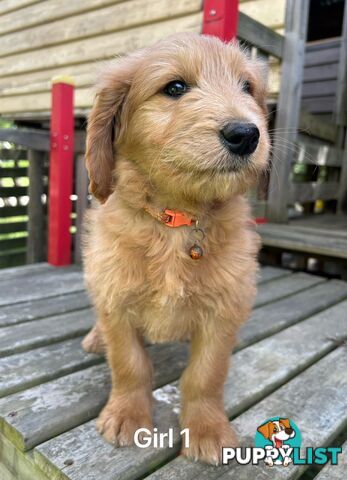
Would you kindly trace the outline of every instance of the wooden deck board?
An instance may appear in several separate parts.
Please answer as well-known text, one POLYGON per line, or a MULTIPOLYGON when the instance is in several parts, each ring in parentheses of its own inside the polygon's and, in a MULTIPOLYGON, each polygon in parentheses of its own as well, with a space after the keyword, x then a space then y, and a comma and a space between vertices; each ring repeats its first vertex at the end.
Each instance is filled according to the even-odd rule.
POLYGON ((6 283, 10 279, 18 278, 22 279, 27 278, 31 278, 35 275, 40 275, 44 273, 49 272, 53 273, 55 271, 55 267, 52 266, 47 263, 43 262, 44 263, 40 263, 29 265, 25 265, 11 268, 7 268, 1 271, 3 274, 0 282, 6 283))
POLYGON ((324 278, 303 273, 296 273, 294 274, 277 279, 269 285, 267 283, 259 285, 257 297, 255 301, 255 307, 259 307, 268 303, 270 303, 276 300, 300 291, 318 284, 324 282, 324 278))
POLYGON ((346 478, 347 466, 347 440, 342 446, 342 451, 340 456, 339 454, 338 465, 333 466, 329 464, 330 465, 325 466, 321 472, 316 476, 316 480, 343 480, 346 478))
POLYGON ((0 308, 0 327, 18 324, 30 321, 66 313, 87 308, 90 304, 90 301, 85 291, 82 291, 74 293, 68 293, 48 298, 32 300, 6 306, 0 308))
MULTIPOLYGON (((346 410, 347 406, 347 357, 344 347, 337 349, 299 375, 238 417, 232 423, 238 434, 241 445, 252 445, 257 426, 261 424, 267 419, 279 413, 292 419, 298 426, 302 434, 304 447, 309 446, 316 447, 325 445, 347 426, 346 410), (318 407, 320 414, 316 414, 318 407)), ((248 480, 253 477, 259 480, 269 480, 274 478, 281 480, 298 478, 307 466, 292 466, 274 470, 262 464, 258 466, 250 465, 236 465, 221 467, 206 466, 201 463, 193 463, 181 457, 177 458, 148 477, 148 480, 189 480, 201 478, 225 480, 229 479, 238 480, 248 480)))
MULTIPOLYGON (((20 293, 19 302, 15 292, 11 297, 15 304, 1 303, 7 297, 0 298, 0 344, 0 395, 6 395, 0 401, 0 458, 3 463, 3 475, 10 475, 8 480, 45 480, 50 479, 93 480, 134 479, 149 475, 150 479, 235 478, 242 480, 256 474, 259 479, 270 479, 268 470, 233 467, 214 469, 175 456, 180 448, 176 434, 174 449, 115 449, 104 442, 95 429, 95 418, 108 396, 109 371, 101 356, 85 354, 79 346, 80 336, 90 327, 94 316, 83 288, 82 275, 78 268, 53 270, 45 264, 9 270, 11 286, 20 293), (165 462, 169 462, 155 473, 150 473, 165 462)), ((277 413, 279 393, 289 385, 296 385, 299 401, 295 408, 295 392, 288 392, 284 406, 292 405, 290 415, 303 431, 302 422, 316 443, 321 445, 337 435, 347 421, 347 416, 340 411, 342 403, 346 413, 346 367, 340 365, 340 348, 330 354, 347 336, 347 321, 343 322, 347 308, 347 283, 271 267, 263 267, 260 272, 258 296, 251 319, 241 331, 237 349, 225 388, 226 409, 230 418, 239 415, 234 422, 243 442, 250 432, 248 414, 256 417, 256 407, 269 401, 277 413), (331 379, 318 377, 317 384, 323 393, 322 407, 325 417, 334 407, 325 398, 333 393, 340 419, 334 410, 329 418, 326 432, 317 432, 316 426, 308 424, 303 397, 308 403, 312 395, 311 380, 304 380, 311 369, 326 364, 334 353, 337 371, 345 368, 340 376, 335 371, 331 379), (308 392, 304 392, 304 383, 308 381, 308 392), (300 407, 304 409, 304 417, 301 421, 300 407), (336 391, 337 378, 340 386, 336 391)), ((178 378, 186 364, 188 352, 186 343, 148 346, 155 368, 155 422, 161 432, 176 424, 179 405, 178 378)), ((289 469, 279 473, 285 478, 299 478, 301 470, 296 468, 293 476, 288 476, 289 469)))
MULTIPOLYGON (((347 308, 347 301, 339 305, 288 329, 264 340, 235 354, 232 368, 229 373, 225 388, 225 406, 229 417, 237 415, 252 404, 265 396, 322 356, 335 347, 335 343, 329 337, 333 331, 337 339, 347 336, 347 326, 341 323, 341 314, 347 308), (298 348, 297 340, 300 335, 302 342, 298 348)), ((35 449, 40 467, 49 475, 53 475, 55 469, 63 468, 65 459, 70 458, 74 460, 73 465, 64 468, 64 472, 73 480, 89 479, 92 471, 91 466, 97 471, 99 480, 118 478, 125 480, 135 479, 144 474, 150 465, 159 465, 165 458, 169 459, 178 448, 178 441, 176 437, 176 449, 159 450, 154 448, 140 450, 131 448, 125 449, 116 449, 105 443, 95 430, 94 420, 41 445, 35 449)), ((179 394, 176 382, 154 391, 154 396, 158 402, 156 406, 156 425, 159 431, 166 431, 167 419, 170 418, 170 424, 178 431, 177 418, 172 415, 178 412, 179 394)), ((255 422, 253 429, 257 426, 255 422)))
POLYGON ((16 392, 27 389, 34 386, 73 372, 77 370, 83 369, 104 361, 103 356, 85 353, 82 349, 80 344, 83 337, 79 337, 74 339, 39 348, 15 355, 11 355, 0 359, 0 397, 4 397, 16 392))
POLYGON ((84 289, 82 279, 82 273, 80 269, 72 267, 57 269, 53 271, 49 270, 36 275, 27 275, 23 273, 23 276, 14 276, 11 278, 6 279, 6 271, 2 272, 3 278, 0 291, 0 306, 9 305, 16 303, 57 296, 66 293, 70 293, 80 291, 84 289))
MULTIPOLYGON (((49 438, 95 417, 107 399, 110 383, 110 378, 108 366, 104 364, 84 369, 58 379, 9 396, 0 400, 0 416, 3 420, 3 431, 19 449, 26 450, 49 438)), ((160 344, 148 347, 149 353, 153 361, 155 372, 155 386, 163 385, 177 378, 185 366, 187 357, 187 346, 183 344, 160 344)))
POLYGON ((281 278, 287 276, 288 276, 292 273, 290 270, 286 270, 281 268, 266 266, 260 269, 259 275, 259 279, 258 283, 264 283, 272 280, 281 278))
POLYGON ((94 322, 94 312, 90 309, 73 312, 63 315, 52 316, 47 318, 12 326, 4 327, 0 329, 0 357, 42 346, 67 339, 83 335, 88 332, 94 322))
POLYGON ((238 338, 238 348, 242 348, 273 334, 318 312, 325 309, 347 297, 347 283, 342 281, 332 280, 332 281, 321 283, 299 293, 289 296, 257 309, 253 311, 249 320, 240 330, 238 338))

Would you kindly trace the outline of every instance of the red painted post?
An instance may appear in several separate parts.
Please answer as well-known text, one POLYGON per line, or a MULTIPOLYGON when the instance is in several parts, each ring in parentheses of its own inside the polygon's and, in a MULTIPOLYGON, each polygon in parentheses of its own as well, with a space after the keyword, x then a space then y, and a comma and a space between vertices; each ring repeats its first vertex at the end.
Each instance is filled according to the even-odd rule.
POLYGON ((51 133, 49 184, 48 241, 48 263, 55 266, 67 265, 71 263, 71 236, 70 232, 72 205, 71 199, 73 180, 74 136, 74 109, 73 102, 74 90, 73 81, 70 77, 63 76, 52 79, 51 133))
POLYGON ((204 34, 217 36, 219 38, 224 41, 229 41, 237 36, 238 12, 238 0, 204 0, 204 5, 203 28, 202 33, 204 34))

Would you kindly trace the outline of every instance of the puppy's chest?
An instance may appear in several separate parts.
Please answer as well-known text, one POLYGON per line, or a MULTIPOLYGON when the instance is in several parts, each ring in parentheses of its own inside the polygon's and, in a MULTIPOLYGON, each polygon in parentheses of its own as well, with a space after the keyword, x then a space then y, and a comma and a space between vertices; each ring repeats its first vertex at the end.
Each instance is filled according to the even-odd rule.
MULTIPOLYGON (((135 302, 144 300, 153 304, 164 306, 190 301, 195 294, 199 284, 200 292, 207 280, 206 275, 210 260, 208 252, 208 238, 201 244, 204 254, 200 260, 193 260, 190 256, 190 249, 196 242, 189 229, 181 229, 158 231, 136 236, 132 242, 120 242, 120 249, 119 253, 123 258, 127 258, 128 262, 122 262, 124 272, 120 277, 127 278, 127 272, 136 272, 137 279, 136 283, 140 290, 136 286, 134 292, 129 292, 133 297, 135 302)), ((134 283, 128 282, 130 288, 134 283)))
POLYGON ((177 301, 180 302, 184 299, 188 298, 192 295, 193 287, 200 277, 201 273, 201 264, 202 260, 193 260, 189 255, 189 250, 194 243, 184 235, 178 235, 175 237, 171 238, 155 248, 150 245, 147 249, 144 245, 145 272, 148 288, 147 293, 156 302, 162 305, 177 301))

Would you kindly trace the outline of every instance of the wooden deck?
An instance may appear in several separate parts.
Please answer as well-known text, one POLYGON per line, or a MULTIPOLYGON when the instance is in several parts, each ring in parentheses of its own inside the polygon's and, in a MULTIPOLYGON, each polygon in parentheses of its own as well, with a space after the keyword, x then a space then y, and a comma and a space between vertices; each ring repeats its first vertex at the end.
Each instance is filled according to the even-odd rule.
MULTIPOLYGON (((189 461, 178 455, 179 445, 177 435, 172 449, 138 448, 115 449, 104 441, 95 430, 95 418, 108 397, 110 384, 109 373, 103 357, 84 353, 79 345, 82 337, 92 325, 94 316, 83 288, 81 272, 76 267, 57 269, 43 264, 3 270, 0 280, 0 477, 4 480, 36 480, 59 479, 84 480, 185 479, 292 479, 303 478, 305 466, 292 466, 274 471, 266 467, 245 466, 213 467, 189 461)), ((301 430, 304 446, 338 446, 347 441, 347 350, 344 342, 347 337, 347 283, 302 273, 297 273, 266 266, 261 272, 258 295, 254 311, 248 324, 242 329, 225 389, 226 410, 239 436, 242 445, 252 445, 257 426, 271 416, 282 415, 293 419, 301 430)), ((167 344, 148 346, 155 368, 155 422, 161 432, 176 426, 179 403, 178 379, 187 361, 187 344, 167 344)), ((327 465, 318 473, 317 480, 345 479, 347 442, 338 466, 327 465)))

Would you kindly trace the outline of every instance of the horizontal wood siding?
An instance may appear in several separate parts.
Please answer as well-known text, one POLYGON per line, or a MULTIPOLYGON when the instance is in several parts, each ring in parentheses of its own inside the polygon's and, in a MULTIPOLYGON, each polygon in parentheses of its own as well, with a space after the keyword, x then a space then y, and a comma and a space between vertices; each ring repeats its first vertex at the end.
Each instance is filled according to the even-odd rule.
POLYGON ((50 107, 50 82, 53 75, 66 74, 73 76, 76 81, 76 111, 85 110, 91 106, 93 96, 91 87, 101 62, 153 43, 164 36, 181 31, 200 31, 202 23, 202 0, 179 0, 175 2, 168 0, 154 0, 150 2, 146 0, 80 0, 58 3, 53 0, 47 0, 43 2, 23 2, 23 8, 0 15, 0 95, 1 101, 0 114, 17 116, 30 112, 34 117, 43 112, 48 112, 50 107))
POLYGON ((338 68, 340 53, 340 39, 331 39, 312 43, 308 45, 306 49, 304 75, 302 94, 302 106, 305 111, 316 114, 321 113, 327 114, 335 111, 337 82, 338 68))
MULTIPOLYGON (((179 31, 191 31, 200 32, 202 25, 202 0, 150 0, 75 0, 70 2, 14 0, 1 2, 0 23, 0 114, 17 118, 47 116, 50 108, 50 86, 51 78, 57 75, 64 74, 74 76, 76 87, 76 114, 84 114, 91 105, 93 97, 91 86, 95 78, 101 62, 153 43, 163 37, 179 31)), ((272 0, 248 0, 240 2, 240 11, 254 19, 279 32, 283 27, 285 0, 279 0, 274 8, 272 0)), ((271 60, 271 70, 269 78, 270 90, 273 95, 278 91, 279 64, 271 60)))

